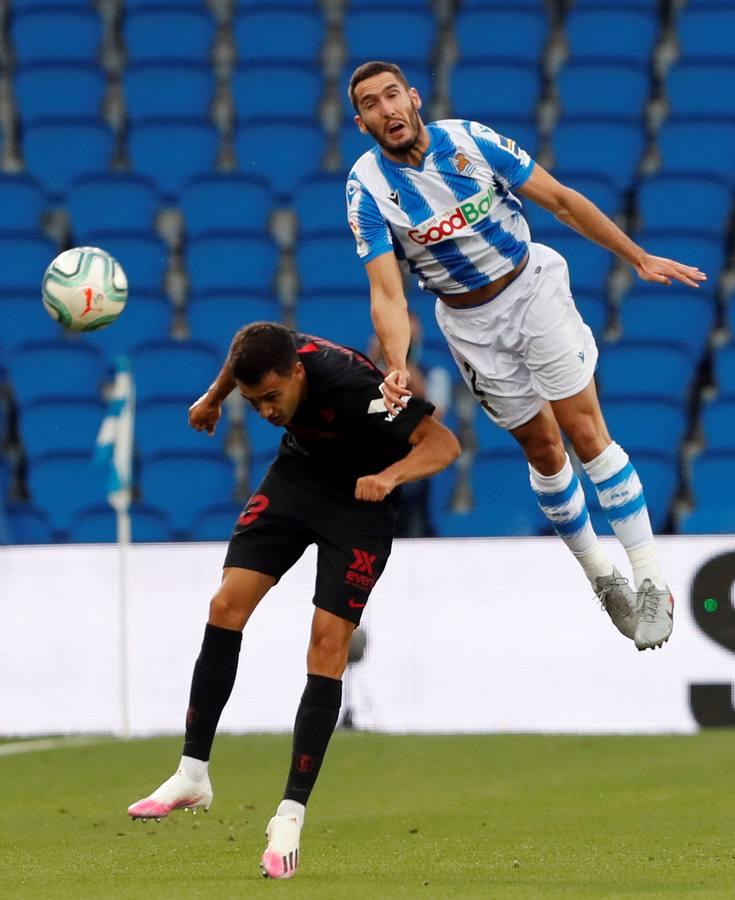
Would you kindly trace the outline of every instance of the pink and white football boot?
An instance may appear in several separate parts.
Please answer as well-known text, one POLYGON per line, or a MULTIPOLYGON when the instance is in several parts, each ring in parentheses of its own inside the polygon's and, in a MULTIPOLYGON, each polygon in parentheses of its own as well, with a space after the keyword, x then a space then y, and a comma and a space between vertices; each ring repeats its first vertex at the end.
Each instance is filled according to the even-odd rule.
POLYGON ((292 801, 282 801, 275 816, 270 819, 266 830, 267 846, 261 858, 261 871, 264 877, 276 879, 287 879, 295 876, 299 863, 299 853, 300 835, 303 824, 303 806, 292 801))
POLYGON ((132 818, 146 821, 150 818, 154 818, 158 821, 177 809, 192 810, 195 815, 199 808, 203 808, 205 812, 209 810, 213 797, 212 787, 206 768, 206 764, 202 764, 201 777, 195 778, 186 771, 182 762, 176 773, 157 788, 151 795, 136 802, 128 807, 128 813, 132 818))

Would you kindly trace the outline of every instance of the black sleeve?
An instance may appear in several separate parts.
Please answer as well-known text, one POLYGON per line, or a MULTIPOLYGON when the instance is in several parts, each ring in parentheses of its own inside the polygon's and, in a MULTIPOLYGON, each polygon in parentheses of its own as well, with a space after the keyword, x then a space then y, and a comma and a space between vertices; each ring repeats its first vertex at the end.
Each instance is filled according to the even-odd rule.
POLYGON ((395 444, 406 444, 410 436, 425 415, 431 415, 434 411, 434 405, 422 399, 411 397, 406 408, 401 410, 397 416, 391 415, 385 407, 382 390, 382 380, 365 378, 359 385, 353 383, 349 391, 343 391, 340 398, 340 410, 351 423, 356 431, 377 440, 395 444))

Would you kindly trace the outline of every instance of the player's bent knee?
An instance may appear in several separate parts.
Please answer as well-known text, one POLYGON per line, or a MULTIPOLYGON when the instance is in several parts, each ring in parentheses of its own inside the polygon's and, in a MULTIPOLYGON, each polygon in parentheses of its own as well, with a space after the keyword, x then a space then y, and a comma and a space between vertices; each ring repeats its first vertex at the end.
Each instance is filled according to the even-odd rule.
POLYGON ((535 442, 525 449, 530 463, 536 471, 543 475, 554 475, 562 469, 565 461, 565 451, 563 443, 559 440, 548 440, 550 441, 535 442))

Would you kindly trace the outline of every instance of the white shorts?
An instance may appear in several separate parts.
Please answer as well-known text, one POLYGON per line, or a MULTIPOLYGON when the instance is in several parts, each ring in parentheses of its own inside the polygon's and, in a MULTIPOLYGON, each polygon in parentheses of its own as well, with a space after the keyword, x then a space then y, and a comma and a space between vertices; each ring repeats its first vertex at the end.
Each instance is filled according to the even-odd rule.
POLYGON ((546 401, 568 398, 583 390, 591 381, 598 358, 598 351, 590 328, 584 323, 573 302, 566 261, 559 253, 541 244, 530 243, 528 264, 517 278, 495 297, 483 305, 466 309, 454 309, 437 299, 435 312, 438 323, 467 385, 496 424, 509 431, 527 422, 538 413, 546 401))

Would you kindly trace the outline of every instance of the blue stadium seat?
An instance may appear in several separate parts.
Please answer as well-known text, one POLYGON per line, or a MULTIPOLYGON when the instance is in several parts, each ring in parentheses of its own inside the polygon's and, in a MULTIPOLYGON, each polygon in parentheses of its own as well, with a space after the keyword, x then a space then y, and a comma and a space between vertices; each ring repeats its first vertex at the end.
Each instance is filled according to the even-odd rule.
POLYGON ((258 8, 243 11, 234 18, 232 31, 238 59, 247 63, 275 61, 301 62, 317 66, 319 62, 319 52, 325 36, 325 24, 312 3, 310 9, 296 8, 290 3, 282 5, 278 3, 264 4, 258 8))
POLYGON ((610 399, 657 399, 674 403, 684 403, 695 372, 689 354, 680 348, 660 345, 652 346, 648 343, 621 342, 602 348, 598 370, 602 396, 606 401, 610 399))
POLYGON ((505 453, 521 452, 519 445, 508 431, 499 427, 483 409, 478 403, 475 408, 475 413, 473 423, 476 442, 476 448, 478 453, 486 452, 505 453))
POLYGON ((140 484, 143 501, 159 508, 169 516, 174 534, 180 538, 187 538, 193 530, 199 514, 219 497, 223 502, 232 496, 234 485, 234 471, 230 462, 220 453, 205 450, 196 452, 162 453, 146 458, 141 465, 140 484))
POLYGON ((705 444, 707 451, 735 453, 735 429, 733 425, 735 421, 735 399, 717 399, 706 405, 702 413, 701 421, 705 444))
MULTIPOLYGON (((202 5, 201 0, 156 0, 155 5, 148 0, 126 0, 125 7, 130 10, 148 9, 153 5, 163 11, 169 7, 180 10, 187 8, 201 10, 202 5)), ((62 2, 62 0, 57 0, 57 2, 62 2)), ((262 0, 257 1, 262 3, 262 0)))
POLYGON ((493 123, 499 115, 513 117, 534 117, 542 82, 538 64, 488 61, 479 61, 459 62, 453 69, 450 80, 450 91, 457 114, 463 118, 493 123))
POLYGON ((188 321, 192 337, 208 343, 223 357, 227 352, 235 333, 244 326, 255 321, 281 321, 282 313, 277 301, 273 298, 252 297, 240 294, 212 294, 197 296, 191 299, 187 312, 188 321))
POLYGON ((219 150, 219 134, 207 121, 195 119, 175 120, 149 120, 141 122, 130 130, 129 143, 130 158, 134 169, 150 177, 168 202, 175 200, 184 183, 195 175, 213 171, 219 150))
POLYGON ((367 293, 364 289, 361 294, 353 295, 346 294, 334 297, 314 297, 300 301, 297 307, 297 324, 300 331, 310 334, 324 337, 328 339, 364 352, 369 338, 373 331, 370 315, 370 305, 367 293))
POLYGON ((619 191, 628 188, 637 170, 643 149, 644 133, 640 125, 629 120, 607 118, 575 117, 563 119, 557 126, 552 137, 555 164, 554 170, 573 170, 581 173, 607 176, 619 191))
POLYGON ((228 503, 211 506, 199 513, 192 529, 192 538, 196 541, 222 542, 228 541, 234 529, 236 523, 242 510, 243 504, 228 503))
POLYGON ((22 67, 17 70, 14 80, 14 92, 20 119, 25 124, 47 117, 95 117, 100 115, 107 84, 98 66, 75 63, 52 64, 36 64, 22 67))
POLYGON ((77 512, 87 507, 103 503, 106 499, 106 470, 94 462, 93 449, 80 452, 71 451, 45 454, 34 459, 28 467, 27 481, 33 503, 45 511, 56 537, 64 538, 77 512))
POLYGON ((613 3, 606 7, 601 4, 589 8, 577 7, 569 13, 566 23, 566 36, 572 58, 585 57, 599 59, 622 59, 647 63, 650 59, 660 28, 660 21, 656 9, 621 9, 613 3))
POLYGON ((421 325, 423 340, 424 345, 429 341, 440 342, 445 340, 436 320, 435 311, 436 298, 434 294, 417 288, 407 293, 407 298, 410 312, 418 319, 421 325))
POLYGON ((81 3, 79 5, 56 9, 48 7, 18 11, 13 18, 10 31, 17 64, 24 65, 37 62, 77 62, 90 63, 95 62, 102 33, 102 21, 98 14, 81 3))
POLYGON ((225 421, 220 421, 213 435, 204 434, 193 429, 188 423, 188 410, 193 400, 191 394, 163 399, 150 399, 138 404, 136 409, 135 432, 135 443, 137 451, 143 457, 166 451, 189 451, 214 450, 221 451, 224 445, 227 426, 225 421))
POLYGON ((300 237, 304 237, 327 231, 341 232, 347 225, 347 219, 344 175, 326 174, 315 175, 304 181, 294 195, 294 209, 298 218, 300 237))
POLYGON ((735 11, 731 4, 721 4, 724 8, 718 8, 713 4, 702 5, 698 8, 690 3, 688 8, 680 13, 677 24, 677 33, 680 52, 683 59, 700 57, 705 58, 731 59, 733 53, 732 36, 735 32, 735 11))
POLYGON ((58 252, 54 244, 45 238, 33 236, 26 233, 5 233, 0 236, 0 258, 3 262, 0 266, 0 293, 20 293, 34 291, 40 297, 40 288, 44 271, 58 252))
POLYGON ((343 169, 346 171, 352 168, 357 160, 365 153, 378 146, 371 136, 362 134, 354 123, 349 123, 341 128, 339 133, 338 142, 341 160, 343 169))
POLYGON ((545 15, 539 10, 527 7, 511 8, 506 4, 505 9, 478 11, 467 10, 459 13, 456 18, 456 35, 460 58, 466 61, 470 59, 511 60, 517 62, 525 61, 537 65, 548 37, 548 25, 545 15))
POLYGON ((111 232, 93 231, 88 236, 94 245, 104 249, 119 261, 126 273, 131 297, 138 298, 142 294, 151 294, 158 295, 162 292, 164 275, 168 266, 168 251, 163 241, 153 234, 126 234, 111 232))
MULTIPOLYGON (((731 89, 735 76, 735 56, 730 63, 702 60, 682 61, 669 70, 666 83, 666 92, 670 114, 677 116, 690 116, 694 117, 717 116, 728 113, 731 109, 731 89)), ((732 20, 735 25, 735 15, 732 20)))
POLYGON ((735 168, 732 161, 735 156, 735 121, 731 118, 673 117, 661 126, 658 136, 658 145, 662 162, 662 170, 672 174, 706 173, 711 176, 719 176, 731 186, 735 183, 735 168))
POLYGON ((82 399, 57 397, 53 399, 46 399, 42 397, 20 407, 19 412, 20 437, 27 457, 33 458, 50 451, 77 451, 88 452, 94 445, 105 414, 104 404, 98 399, 82 399))
POLYGON ((319 169, 325 148, 325 135, 312 121, 259 119, 253 119, 238 126, 235 137, 235 152, 239 167, 243 171, 249 173, 254 172, 267 179, 279 202, 288 201, 292 193, 301 181, 319 169), (296 146, 299 152, 294 154, 296 146))
MULTIPOLYGON (((108 504, 98 504, 79 511, 70 526, 68 537, 72 543, 115 543, 117 539, 117 515, 108 504)), ((164 512, 142 503, 136 503, 131 506, 130 513, 132 542, 137 543, 145 542, 163 543, 172 539, 167 516, 164 512)))
POLYGON ((149 118, 168 119, 179 119, 185 117, 204 119, 208 117, 214 94, 214 77, 211 67, 195 63, 174 63, 161 62, 131 66, 123 75, 127 115, 130 122, 136 123, 149 118))
POLYGON ((262 418, 253 410, 248 407, 245 419, 245 430, 248 447, 248 454, 251 459, 265 460, 269 462, 276 452, 283 436, 283 429, 274 426, 262 418))
POLYGON ((344 19, 343 32, 347 49, 347 57, 353 59, 386 59, 424 64, 431 58, 437 35, 436 21, 432 15, 425 11, 403 11, 393 6, 375 3, 369 10, 348 10, 344 19), (386 22, 390 22, 390 26, 386 28, 386 22))
POLYGON ((96 119, 49 119, 35 121, 24 129, 23 140, 23 153, 28 171, 51 193, 57 197, 65 193, 73 181, 82 175, 106 169, 112 161, 114 150, 114 139, 110 130, 96 119), (66 148, 66 152, 60 152, 60 148, 66 148))
POLYGON ((91 344, 78 341, 67 341, 59 338, 51 341, 37 341, 20 345, 10 359, 10 378, 16 400, 24 406, 36 399, 69 398, 96 400, 100 395, 100 388, 106 373, 103 357, 100 351, 91 344))
POLYGON ((574 302, 577 309, 584 321, 591 329, 595 337, 599 341, 608 322, 609 314, 607 303, 604 291, 600 290, 595 291, 582 288, 574 291, 574 302))
POLYGON ((438 535, 443 538, 524 536, 537 535, 542 529, 545 521, 540 510, 508 508, 505 504, 495 503, 490 499, 486 502, 483 497, 471 510, 464 512, 448 512, 437 523, 438 535))
POLYGON ((522 452, 514 446, 507 451, 487 451, 479 453, 474 457, 470 471, 473 497, 477 505, 490 503, 502 506, 516 514, 523 513, 530 517, 535 517, 541 529, 544 521, 529 482, 528 464, 522 452))
POLYGON ((44 310, 39 298, 38 283, 33 290, 10 292, 0 291, 0 320, 4 323, 0 339, 0 382, 5 374, 2 366, 3 352, 11 355, 21 344, 31 341, 58 340, 64 333, 60 326, 44 310))
POLYGON ((565 233, 553 232, 546 234, 540 231, 535 236, 536 240, 551 247, 564 257, 568 265, 572 293, 576 295, 578 291, 598 293, 604 291, 613 256, 606 250, 569 230, 565 233))
POLYGON ((266 231, 269 217, 274 204, 267 182, 257 177, 232 173, 215 173, 196 177, 187 182, 181 192, 180 203, 186 224, 186 230, 189 237, 197 237, 209 232, 232 232, 261 234, 266 231))
POLYGON ((72 182, 67 200, 67 207, 75 240, 82 243, 88 240, 89 235, 96 232, 152 232, 160 201, 153 182, 147 177, 125 172, 110 172, 84 176, 72 182))
POLYGON ((642 180, 638 189, 637 200, 639 223, 643 229, 677 229, 716 234, 722 233, 728 220, 732 203, 732 197, 728 185, 722 178, 705 175, 673 175, 663 172, 642 180))
POLYGON ((221 367, 221 360, 210 346, 201 342, 192 340, 186 341, 169 339, 143 343, 135 348, 131 355, 132 370, 135 380, 137 399, 139 403, 154 399, 178 398, 184 396, 191 397, 193 402, 211 383, 221 367))
POLYGON ((700 358, 706 347, 710 332, 714 324, 716 308, 713 295, 685 288, 676 293, 671 293, 672 289, 653 285, 631 291, 626 297, 622 307, 621 319, 623 338, 653 344, 661 342, 674 346, 678 345, 688 353, 693 365, 700 358))
POLYGON ((146 4, 143 8, 132 10, 127 14, 124 24, 123 33, 127 51, 128 64, 170 61, 206 64, 209 60, 215 29, 213 19, 200 9, 179 8, 146 4))
MULTIPOLYGON (((410 87, 414 87, 418 92, 423 102, 427 103, 433 96, 435 91, 434 83, 436 74, 432 72, 426 60, 405 62, 401 60, 399 65, 410 87)), ((348 89, 351 76, 354 71, 365 60, 348 60, 343 67, 339 82, 339 94, 343 104, 343 111, 346 119, 352 121, 355 114, 355 110, 349 98, 348 89)))
POLYGON ((714 372, 716 385, 718 389, 720 397, 735 397, 735 345, 731 343, 728 346, 720 348, 714 353, 714 372))
POLYGON ((322 80, 317 70, 306 65, 254 65, 248 64, 238 68, 232 79, 232 94, 238 120, 258 118, 315 119, 323 87, 322 80))
POLYGON ((136 291, 131 295, 122 315, 115 321, 114 326, 96 331, 92 337, 95 346, 99 347, 105 354, 110 362, 119 354, 128 354, 140 344, 149 341, 169 338, 172 321, 172 307, 166 297, 155 293, 136 291))
POLYGON ((723 453, 707 452, 698 457, 693 461, 690 480, 690 487, 698 508, 705 508, 709 507, 735 509, 735 482, 732 477, 735 464, 735 454, 727 452, 723 453))
POLYGON ((562 110, 566 116, 588 115, 593 116, 609 115, 623 117, 642 116, 645 104, 651 91, 651 81, 648 68, 642 64, 619 62, 603 62, 587 58, 570 60, 558 76, 557 83, 562 110))
POLYGON ((639 453, 656 454, 674 461, 678 458, 687 425, 686 410, 682 403, 663 403, 659 401, 630 399, 626 400, 605 399, 603 411, 608 430, 614 440, 635 460, 639 453))
POLYGON ((302 295, 320 295, 329 294, 341 296, 347 293, 367 293, 367 281, 363 266, 358 257, 356 252, 354 239, 346 228, 347 233, 343 236, 326 235, 319 237, 307 238, 299 242, 296 253, 302 295))
POLYGON ((639 232, 635 239, 652 254, 671 258, 688 265, 696 266, 706 273, 711 285, 716 282, 724 265, 725 243, 722 235, 711 235, 663 230, 639 232))
MULTIPOLYGON (((9 461, 2 456, 0 456, 0 515, 2 515, 4 503, 3 504, 4 499, 8 493, 10 485, 12 481, 12 470, 9 461)), ((2 523, 3 530, 5 526, 4 520, 2 523)))
POLYGON ((20 232, 24 231, 37 232, 40 228, 42 215, 47 205, 47 199, 43 190, 36 180, 27 175, 3 173, 0 176, 0 232, 20 232))
MULTIPOLYGON (((483 11, 496 9, 500 11, 507 12, 508 8, 507 0, 463 0, 462 5, 462 11, 478 10, 483 11)), ((545 15, 546 11, 546 5, 545 0, 519 0, 513 4, 514 9, 518 8, 531 10, 545 15)))
POLYGON ((677 530, 680 534, 735 534, 735 509, 726 502, 722 506, 710 505, 696 508, 681 518, 677 530))
MULTIPOLYGON (((554 173, 558 180, 569 187, 580 192, 594 203, 608 216, 614 217, 619 210, 621 202, 620 194, 610 179, 603 175, 587 175, 577 172, 567 172, 556 169, 554 173)), ((569 226, 561 222, 541 206, 530 201, 524 201, 524 215, 530 225, 534 239, 537 230, 544 231, 548 234, 555 231, 569 235, 569 226)))
POLYGON ((53 535, 46 514, 28 501, 8 503, 5 513, 10 538, 13 544, 45 544, 53 542, 53 535))
POLYGON ((270 295, 277 264, 277 249, 268 239, 236 235, 212 235, 206 237, 191 239, 187 252, 187 264, 192 292, 199 293, 221 291, 270 295))

